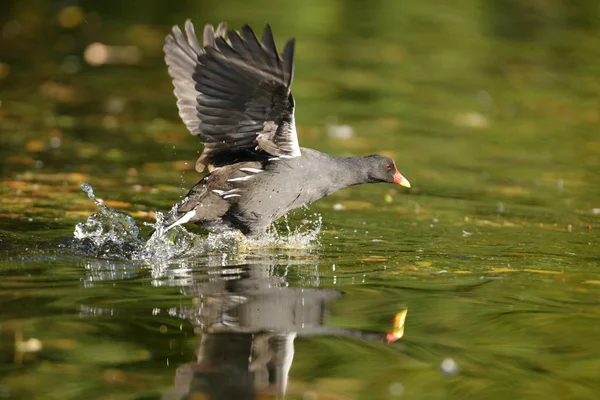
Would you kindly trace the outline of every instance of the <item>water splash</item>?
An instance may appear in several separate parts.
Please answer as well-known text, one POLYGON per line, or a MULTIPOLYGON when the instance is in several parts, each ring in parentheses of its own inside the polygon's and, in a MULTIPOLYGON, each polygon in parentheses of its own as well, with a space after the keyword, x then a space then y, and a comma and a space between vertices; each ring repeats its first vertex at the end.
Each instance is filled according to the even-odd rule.
POLYGON ((265 235, 259 238, 247 238, 237 231, 202 236, 189 232, 181 225, 165 231, 165 221, 173 220, 177 212, 177 204, 167 214, 156 212, 157 219, 154 224, 144 223, 153 227, 154 232, 147 241, 139 236, 140 229, 132 217, 105 204, 95 197, 92 186, 84 182, 80 187, 98 207, 98 212, 88 217, 86 221, 76 224, 74 235, 77 240, 77 247, 89 255, 100 258, 157 261, 163 262, 169 260, 208 254, 223 250, 237 252, 257 248, 298 249, 311 248, 318 244, 318 236, 321 231, 322 223, 321 216, 317 214, 310 215, 297 226, 292 228, 287 218, 283 218, 271 227, 265 235))
POLYGON ((99 206, 103 206, 103 204, 100 200, 96 199, 93 189, 91 185, 87 183, 83 183, 81 186, 81 189, 85 192, 87 193, 88 197, 92 200, 99 206))
POLYGON ((85 221, 76 225, 74 233, 75 238, 80 240, 82 245, 88 247, 88 254, 101 257, 121 256, 117 258, 132 258, 132 256, 143 243, 143 240, 139 236, 139 229, 131 216, 105 205, 99 200, 95 196, 91 185, 83 183, 81 187, 83 191, 87 193, 88 197, 94 201, 99 208, 98 212, 92 215, 85 221))
POLYGON ((257 238, 244 238, 248 247, 272 247, 292 249, 311 247, 319 245, 319 235, 322 229, 322 219, 321 215, 317 213, 313 213, 302 220, 299 225, 292 228, 289 222, 287 214, 278 221, 271 225, 264 236, 257 238))

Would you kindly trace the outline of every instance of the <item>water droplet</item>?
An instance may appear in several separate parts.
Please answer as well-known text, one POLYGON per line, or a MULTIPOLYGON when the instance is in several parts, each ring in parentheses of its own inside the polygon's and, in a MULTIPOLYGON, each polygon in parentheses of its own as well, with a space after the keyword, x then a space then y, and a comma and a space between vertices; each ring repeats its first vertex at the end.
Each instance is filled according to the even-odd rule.
POLYGON ((391 384, 388 389, 390 394, 397 397, 402 396, 402 395, 404 392, 404 387, 402 383, 399 382, 395 382, 391 384))
POLYGON ((49 147, 55 149, 60 147, 61 145, 61 138, 57 136, 51 138, 49 143, 49 147))
POLYGON ((440 370, 443 375, 448 376, 454 376, 458 374, 459 372, 459 367, 457 363, 451 358, 447 358, 442 361, 442 362, 440 366, 440 370))

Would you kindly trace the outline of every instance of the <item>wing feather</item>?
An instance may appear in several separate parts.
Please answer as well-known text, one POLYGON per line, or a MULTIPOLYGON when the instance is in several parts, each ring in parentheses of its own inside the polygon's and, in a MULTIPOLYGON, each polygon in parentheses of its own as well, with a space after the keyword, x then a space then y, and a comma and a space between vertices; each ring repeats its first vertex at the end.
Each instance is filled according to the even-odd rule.
POLYGON ((195 54, 201 54, 202 52, 202 48, 196 36, 194 27, 190 20, 188 19, 185 23, 184 27, 188 41, 189 46, 190 46, 195 54))
POLYGON ((288 41, 282 53, 278 53, 270 26, 266 25, 260 41, 248 25, 243 26, 240 33, 232 30, 228 31, 225 24, 220 24, 216 29, 210 25, 204 26, 202 46, 198 41, 193 24, 188 19, 184 26, 184 33, 177 25, 167 37, 164 48, 166 61, 175 89, 180 116, 190 132, 203 140, 205 147, 196 165, 200 171, 207 165, 211 168, 237 160, 240 154, 262 153, 266 155, 295 157, 300 155, 294 120, 294 102, 290 89, 293 76, 294 41, 288 41))

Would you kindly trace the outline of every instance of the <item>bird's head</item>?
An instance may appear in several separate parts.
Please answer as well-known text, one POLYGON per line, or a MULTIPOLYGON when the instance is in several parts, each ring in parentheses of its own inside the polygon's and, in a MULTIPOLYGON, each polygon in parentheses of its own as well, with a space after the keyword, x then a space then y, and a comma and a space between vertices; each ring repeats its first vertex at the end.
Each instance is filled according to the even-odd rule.
POLYGON ((371 166, 369 173, 369 179, 373 182, 384 182, 395 183, 408 188, 411 188, 410 182, 399 172, 393 159, 380 155, 368 156, 371 166))

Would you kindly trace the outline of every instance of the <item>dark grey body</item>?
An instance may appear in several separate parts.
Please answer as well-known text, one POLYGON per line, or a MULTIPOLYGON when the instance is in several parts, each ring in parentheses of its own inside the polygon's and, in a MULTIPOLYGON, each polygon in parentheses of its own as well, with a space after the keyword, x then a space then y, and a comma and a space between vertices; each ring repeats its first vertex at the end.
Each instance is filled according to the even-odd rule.
POLYGON ((336 158, 312 149, 302 148, 302 156, 293 158, 281 158, 277 160, 253 161, 243 162, 215 169, 195 186, 179 206, 178 213, 180 218, 194 209, 195 214, 186 222, 193 222, 211 231, 220 231, 233 228, 238 229, 248 236, 262 234, 271 223, 294 209, 315 201, 346 187, 357 184, 389 181, 389 176, 377 177, 369 174, 374 169, 365 167, 372 164, 374 158, 388 159, 380 156, 336 158), (258 173, 243 173, 244 168, 263 169, 258 173), (223 196, 219 191, 235 194, 231 197, 223 196), (230 178, 247 178, 247 179, 229 182, 230 178))
POLYGON ((190 190, 187 196, 178 206, 176 218, 165 229, 191 221, 213 232, 236 228, 246 235, 262 234, 272 222, 292 210, 317 200, 348 186, 365 183, 388 182, 410 187, 409 183, 397 170, 393 160, 383 156, 336 158, 312 149, 300 148, 294 121, 295 101, 290 89, 293 76, 294 40, 289 40, 280 54, 277 49, 270 26, 265 26, 260 42, 249 26, 244 25, 240 32, 227 29, 224 23, 215 28, 209 25, 204 27, 203 46, 199 42, 192 23, 188 20, 185 24, 185 34, 179 27, 174 27, 164 46, 165 56, 173 82, 180 116, 192 135, 198 136, 204 144, 204 149, 196 164, 197 171, 201 172, 207 167, 211 172, 190 190))

